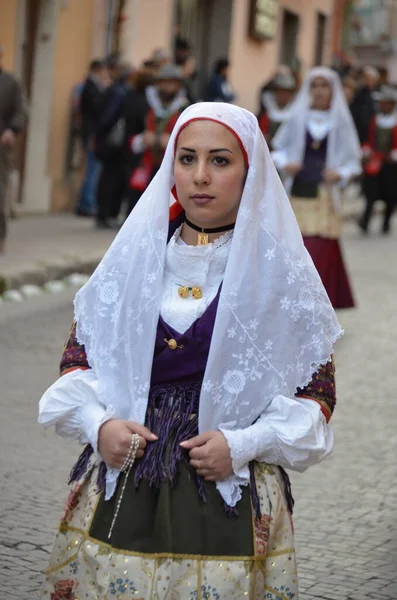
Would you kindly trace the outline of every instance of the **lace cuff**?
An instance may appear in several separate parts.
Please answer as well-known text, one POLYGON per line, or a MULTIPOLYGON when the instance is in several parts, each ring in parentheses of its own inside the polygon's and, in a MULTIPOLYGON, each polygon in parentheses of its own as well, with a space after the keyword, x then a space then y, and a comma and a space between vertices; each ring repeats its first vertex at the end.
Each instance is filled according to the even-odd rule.
POLYGON ((249 478, 248 464, 253 460, 281 466, 288 469, 303 471, 322 460, 333 450, 333 435, 332 428, 328 425, 317 401, 309 399, 299 398, 292 399, 279 395, 272 402, 256 423, 244 429, 232 430, 220 428, 228 443, 231 455, 234 473, 239 479, 245 480, 249 478))
POLYGON ((270 464, 278 464, 279 453, 275 452, 275 436, 271 434, 270 428, 267 428, 265 423, 258 421, 257 423, 245 429, 231 430, 220 428, 227 441, 230 451, 232 460, 233 470, 236 476, 242 479, 249 479, 249 462, 258 458, 258 456, 266 454, 266 461, 270 464))

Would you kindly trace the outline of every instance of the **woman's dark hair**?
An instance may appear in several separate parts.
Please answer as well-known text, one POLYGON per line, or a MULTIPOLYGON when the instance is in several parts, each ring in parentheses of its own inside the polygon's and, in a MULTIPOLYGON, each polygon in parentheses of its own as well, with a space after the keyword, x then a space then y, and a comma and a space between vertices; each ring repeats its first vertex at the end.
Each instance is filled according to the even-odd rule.
POLYGON ((191 50, 191 46, 190 42, 186 39, 185 38, 177 37, 175 40, 174 44, 175 48, 176 51, 180 50, 189 51, 191 50))
POLYGON ((215 64, 214 71, 217 75, 220 75, 225 68, 229 67, 229 60, 226 58, 221 58, 217 60, 215 64))
POLYGON ((104 66, 104 62, 98 59, 94 59, 96 60, 91 61, 89 68, 90 71, 92 72, 96 72, 103 68, 104 66))

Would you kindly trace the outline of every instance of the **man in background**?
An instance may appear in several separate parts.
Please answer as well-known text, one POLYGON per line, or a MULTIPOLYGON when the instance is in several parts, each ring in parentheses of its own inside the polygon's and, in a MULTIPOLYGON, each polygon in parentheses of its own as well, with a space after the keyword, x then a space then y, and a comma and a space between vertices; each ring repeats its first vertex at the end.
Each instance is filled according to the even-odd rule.
POLYGON ((379 72, 375 67, 367 66, 362 69, 362 86, 359 90, 354 101, 355 102, 357 119, 356 123, 360 140, 361 143, 365 143, 368 137, 368 130, 369 124, 376 112, 376 108, 373 93, 379 85, 379 72))
POLYGON ((79 109, 81 122, 80 127, 81 136, 86 158, 86 166, 85 175, 75 212, 80 216, 93 216, 96 212, 96 188, 100 165, 99 161, 96 159, 94 137, 99 122, 105 87, 103 77, 105 69, 104 63, 98 60, 91 61, 88 75, 83 85, 80 98, 80 105, 79 109))
POLYGON ((6 197, 7 199, 7 189, 12 168, 15 143, 16 137, 22 130, 25 126, 27 119, 27 109, 22 89, 20 84, 12 74, 4 70, 3 65, 3 60, 4 54, 0 45, 0 253, 5 252, 5 243, 7 232, 8 211, 6 197))
POLYGON ((96 157, 101 161, 102 166, 97 189, 97 208, 96 223, 98 229, 108 229, 117 226, 117 220, 126 190, 126 181, 124 155, 126 137, 124 111, 126 99, 133 86, 136 70, 128 63, 117 64, 110 70, 110 74, 113 81, 107 90, 102 103, 101 112, 95 138, 95 147, 96 157))

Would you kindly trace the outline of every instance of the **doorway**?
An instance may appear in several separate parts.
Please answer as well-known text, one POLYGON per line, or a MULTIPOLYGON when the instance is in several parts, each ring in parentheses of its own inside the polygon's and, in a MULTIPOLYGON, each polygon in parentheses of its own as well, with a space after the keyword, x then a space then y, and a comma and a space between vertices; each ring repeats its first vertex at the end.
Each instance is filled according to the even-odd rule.
POLYGON ((220 58, 228 57, 229 51, 233 0, 177 0, 175 15, 176 19, 175 28, 179 36, 188 40, 192 45, 192 51, 197 61, 197 72, 194 82, 193 93, 198 98, 203 98, 205 94, 215 61, 220 58))

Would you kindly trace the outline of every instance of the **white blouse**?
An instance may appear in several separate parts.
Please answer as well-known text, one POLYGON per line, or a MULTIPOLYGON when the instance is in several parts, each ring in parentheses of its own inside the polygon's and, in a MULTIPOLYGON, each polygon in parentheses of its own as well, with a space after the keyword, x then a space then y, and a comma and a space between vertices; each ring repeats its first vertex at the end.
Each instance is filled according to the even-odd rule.
MULTIPOLYGON (((246 477, 248 472, 248 463, 253 460, 279 465, 285 468, 302 471, 326 457, 333 449, 333 430, 327 423, 318 403, 310 399, 290 398, 277 395, 255 425, 239 430, 222 430, 230 448, 235 475, 246 477)), ((179 238, 180 228, 169 242, 167 249, 164 276, 164 292, 161 310, 162 317, 168 324, 181 333, 187 330, 196 319, 202 316, 208 306, 216 296, 225 271, 232 236, 229 232, 208 246, 188 246, 179 238), (203 294, 201 299, 179 297, 178 289, 180 285, 188 287, 200 286, 203 294)), ((75 370, 59 378, 42 396, 39 407, 39 423, 45 426, 55 425, 57 433, 65 439, 76 439, 82 444, 90 443, 97 453, 98 432, 101 425, 115 415, 112 405, 106 409, 101 402, 96 373, 92 370, 75 370)))

